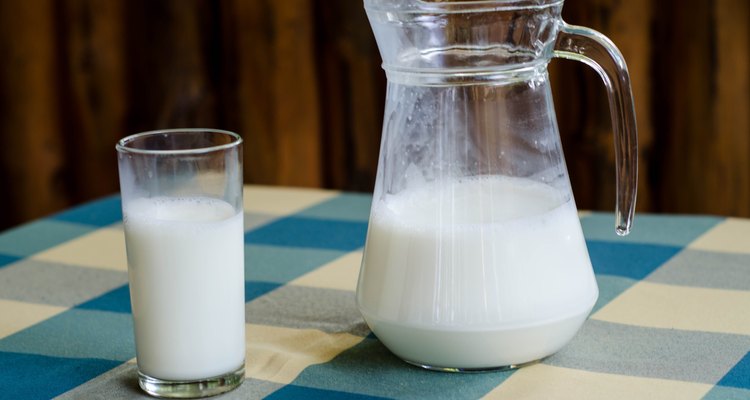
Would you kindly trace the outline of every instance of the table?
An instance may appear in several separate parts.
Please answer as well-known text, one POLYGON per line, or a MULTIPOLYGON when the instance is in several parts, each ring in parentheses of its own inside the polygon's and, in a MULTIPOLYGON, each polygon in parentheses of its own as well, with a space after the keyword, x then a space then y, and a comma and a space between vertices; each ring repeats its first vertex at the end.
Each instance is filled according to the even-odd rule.
MULTIPOLYGON (((246 268, 247 380, 239 389, 217 398, 226 399, 270 398, 399 398, 658 399, 750 399, 750 220, 707 216, 637 215, 634 233, 624 239, 614 236, 612 215, 604 213, 580 214, 601 294, 591 316, 574 340, 560 352, 534 365, 513 371, 469 374, 458 374, 424 371, 395 359, 369 331, 355 307, 354 292, 366 231, 370 196, 330 191, 249 186, 245 188, 246 268)), ((119 198, 111 196, 10 230, 0 235, 0 399, 89 399, 147 398, 135 385, 135 356, 119 198)))

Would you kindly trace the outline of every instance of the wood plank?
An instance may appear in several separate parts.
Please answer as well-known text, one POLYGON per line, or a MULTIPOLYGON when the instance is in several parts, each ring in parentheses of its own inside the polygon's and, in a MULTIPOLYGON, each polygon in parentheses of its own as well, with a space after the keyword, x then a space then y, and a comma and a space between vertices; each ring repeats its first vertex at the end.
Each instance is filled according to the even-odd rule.
POLYGON ((139 0, 126 2, 124 17, 125 21, 127 81, 126 96, 128 100, 126 131, 130 133, 163 128, 198 127, 221 127, 217 120, 217 110, 219 102, 217 85, 218 77, 213 50, 218 40, 215 25, 213 3, 209 0, 169 0, 157 1, 139 0))
MULTIPOLYGON (((376 169, 386 85, 377 50, 360 1, 334 0, 219 0, 71 0, 63 2, 28 0, 20 2, 0 1, 0 53, 5 58, 0 75, 0 187, 12 188, 0 200, 0 228, 44 215, 75 203, 118 190, 113 143, 125 134, 165 127, 207 126, 236 130, 245 137, 245 176, 247 182, 371 191, 376 169)), ((646 1, 584 0, 566 3, 563 13, 567 22, 592 27, 607 35, 621 48, 630 68, 640 136, 639 211, 750 216, 750 4, 745 0, 699 0, 686 5, 677 0, 646 1)), ((557 59, 550 64, 556 108, 569 171, 579 207, 611 211, 614 204, 614 162, 611 124, 605 90, 596 72, 581 64, 557 59)))
POLYGON ((321 89, 320 104, 324 124, 323 135, 323 149, 326 186, 351 190, 372 191, 376 174, 383 117, 386 84, 384 71, 380 68, 381 60, 364 9, 360 3, 347 0, 330 0, 317 2, 318 60, 321 89))
POLYGON ((237 104, 234 119, 245 140, 245 177, 247 182, 301 186, 320 186, 322 182, 321 139, 316 70, 314 59, 313 11, 309 0, 297 0, 284 2, 228 0, 222 3, 223 20, 235 34, 230 51, 236 61, 236 88, 231 97, 237 104))
MULTIPOLYGON (((616 188, 615 179, 614 138, 606 92, 599 76, 587 66, 569 61, 554 61, 551 66, 551 73, 559 124, 574 193, 579 207, 587 209, 614 210, 616 188)), ((618 46, 628 65, 635 102, 639 139, 639 189, 637 206, 639 210, 651 210, 652 203, 649 176, 653 139, 650 87, 651 54, 651 2, 644 0, 636 0, 625 3, 614 0, 591 0, 586 2, 576 2, 566 3, 563 10, 564 19, 570 24, 586 26, 599 31, 610 38, 618 46)))
POLYGON ((707 189, 705 197, 711 200, 710 208, 722 214, 750 217, 750 46, 750 29, 747 24, 750 19, 750 7, 746 0, 718 0, 713 3, 715 12, 716 68, 712 77, 707 77, 716 81, 716 99, 711 110, 706 110, 715 113, 715 126, 716 138, 712 166, 713 170, 706 182, 707 189))
POLYGON ((652 192, 649 174, 652 168, 653 142, 652 107, 651 94, 652 80, 651 75, 652 61, 651 57, 652 47, 652 0, 632 0, 627 2, 610 1, 611 9, 609 26, 606 34, 619 48, 627 64, 630 76, 637 120, 639 164, 638 178, 637 211, 644 211, 652 209, 652 192))
POLYGON ((0 183, 4 193, 0 198, 0 226, 9 226, 53 212, 70 204, 62 177, 65 172, 65 158, 62 145, 55 59, 54 3, 47 0, 30 0, 26 1, 0 1, 0 53, 3 57, 3 71, 0 75, 0 183))
POLYGON ((669 212, 696 212, 724 215, 747 216, 750 199, 748 186, 750 170, 748 132, 748 51, 747 5, 740 1, 717 2, 701 1, 686 9, 677 0, 658 4, 658 17, 672 23, 659 28, 657 38, 662 45, 655 61, 657 71, 655 92, 659 98, 654 111, 659 116, 657 129, 661 134, 657 140, 662 168, 655 177, 660 189, 659 210, 669 212))
POLYGON ((244 140, 244 177, 246 182, 252 183, 271 184, 276 183, 277 141, 272 118, 273 112, 273 90, 271 77, 273 73, 272 46, 273 25, 270 16, 271 10, 268 1, 225 0, 222 4, 222 20, 226 67, 223 75, 226 79, 224 84, 227 112, 230 127, 242 135, 244 140))
POLYGON ((124 51, 123 1, 72 0, 57 3, 58 35, 60 86, 64 100, 59 103, 63 116, 61 132, 67 158, 66 183, 74 203, 119 191, 116 160, 114 146, 117 140, 126 134, 123 129, 127 109, 125 63, 127 56, 124 51))
POLYGON ((272 1, 274 27, 273 46, 274 74, 269 77, 273 82, 273 96, 275 133, 278 137, 278 166, 277 183, 285 185, 319 187, 323 182, 322 171, 318 86, 316 79, 316 62, 315 64, 312 0, 288 0, 283 2, 272 1))

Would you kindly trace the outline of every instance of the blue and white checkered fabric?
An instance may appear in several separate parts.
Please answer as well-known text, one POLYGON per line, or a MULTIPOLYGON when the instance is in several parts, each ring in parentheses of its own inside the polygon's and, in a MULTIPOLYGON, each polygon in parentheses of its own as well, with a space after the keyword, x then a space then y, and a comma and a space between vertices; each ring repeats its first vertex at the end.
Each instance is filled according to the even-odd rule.
MULTIPOLYGON (((412 398, 637 399, 644 398, 715 399, 750 399, 750 220, 713 217, 638 215, 636 231, 624 239, 612 234, 612 215, 584 213, 581 218, 600 289, 600 299, 582 330, 565 349, 537 364, 514 371, 473 374, 455 374, 424 371, 394 358, 368 330, 354 304, 354 292, 366 233, 370 197, 339 192, 247 186, 245 193, 247 380, 239 389, 217 398, 239 399, 254 398, 412 398)), ((119 199, 116 195, 13 229, 0 235, 0 399, 95 398, 147 398, 136 386, 134 347, 119 199)))

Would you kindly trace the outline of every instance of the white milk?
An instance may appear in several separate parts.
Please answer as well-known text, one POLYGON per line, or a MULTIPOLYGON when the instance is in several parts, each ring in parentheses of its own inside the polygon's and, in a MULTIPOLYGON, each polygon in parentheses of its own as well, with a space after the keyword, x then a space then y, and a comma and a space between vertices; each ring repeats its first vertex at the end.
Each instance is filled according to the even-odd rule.
POLYGON ((205 198, 156 198, 132 200, 123 207, 129 269, 130 290, 134 316, 137 359, 140 372, 152 377, 167 380, 188 380, 212 377, 231 372, 243 365, 245 355, 244 314, 244 249, 242 213, 236 213, 231 205, 220 200, 205 198))
POLYGON ((598 290, 571 192, 526 179, 496 176, 426 184, 374 202, 357 295, 358 305, 371 329, 390 350, 405 360, 426 366, 450 368, 487 368, 514 365, 539 359, 557 351, 575 335, 596 301, 598 290))

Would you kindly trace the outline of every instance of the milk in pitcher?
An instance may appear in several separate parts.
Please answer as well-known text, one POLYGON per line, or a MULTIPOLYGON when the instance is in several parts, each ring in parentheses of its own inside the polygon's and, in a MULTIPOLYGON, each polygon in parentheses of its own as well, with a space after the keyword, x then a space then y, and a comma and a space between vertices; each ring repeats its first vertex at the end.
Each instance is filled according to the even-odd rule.
POLYGON ((575 335, 596 301, 598 292, 573 198, 567 185, 562 189, 529 179, 503 176, 479 176, 426 183, 374 201, 360 279, 358 305, 372 331, 391 351, 405 360, 425 367, 467 369, 478 369, 517 365, 542 358, 557 351, 575 335))

